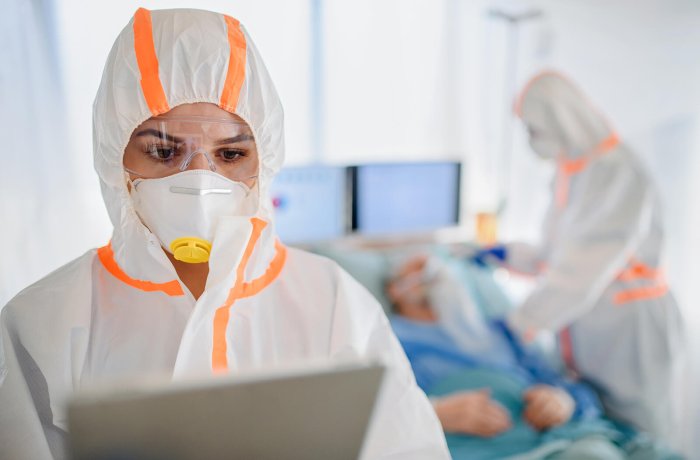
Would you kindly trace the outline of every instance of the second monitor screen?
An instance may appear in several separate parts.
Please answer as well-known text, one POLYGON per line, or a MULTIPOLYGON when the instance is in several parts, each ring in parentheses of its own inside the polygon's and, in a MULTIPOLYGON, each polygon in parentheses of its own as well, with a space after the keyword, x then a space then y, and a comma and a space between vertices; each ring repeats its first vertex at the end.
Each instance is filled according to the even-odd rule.
POLYGON ((453 162, 434 163, 373 164, 354 167, 354 211, 353 228, 362 234, 371 235, 425 231, 458 224, 460 185, 460 164, 453 162))

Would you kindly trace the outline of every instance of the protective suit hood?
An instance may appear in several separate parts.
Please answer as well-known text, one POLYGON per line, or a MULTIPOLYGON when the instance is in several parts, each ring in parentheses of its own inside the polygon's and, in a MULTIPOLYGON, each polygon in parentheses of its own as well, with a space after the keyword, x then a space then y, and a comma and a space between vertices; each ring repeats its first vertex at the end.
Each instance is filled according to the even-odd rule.
POLYGON ((93 108, 94 165, 100 180, 104 201, 115 229, 111 244, 116 262, 130 277, 160 281, 173 277, 173 270, 159 247, 153 243, 155 238, 136 215, 126 184, 122 162, 125 148, 134 129, 150 117, 160 115, 181 104, 196 103, 210 103, 239 116, 249 124, 254 134, 260 159, 259 186, 261 202, 257 217, 271 224, 272 211, 268 195, 269 183, 284 159, 283 114, 281 103, 261 58, 243 26, 234 18, 207 11, 179 9, 150 11, 140 8, 118 36, 108 57, 93 108))
POLYGON ((516 103, 515 111, 525 124, 537 133, 530 141, 539 155, 550 158, 556 155, 563 155, 569 159, 575 159, 590 152, 611 136, 614 132, 604 117, 572 82, 560 74, 553 72, 545 72, 536 76, 525 86, 516 103))

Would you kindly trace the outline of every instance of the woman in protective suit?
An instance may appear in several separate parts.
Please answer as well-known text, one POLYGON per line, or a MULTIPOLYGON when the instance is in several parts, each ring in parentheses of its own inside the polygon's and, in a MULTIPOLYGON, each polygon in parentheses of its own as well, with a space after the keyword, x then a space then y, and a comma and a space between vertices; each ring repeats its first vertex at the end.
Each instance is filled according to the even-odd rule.
POLYGON ((559 332, 562 355, 569 369, 580 374, 597 387, 609 414, 667 439, 675 427, 671 401, 677 382, 682 340, 682 317, 660 269, 663 232, 660 206, 651 180, 637 157, 624 145, 604 118, 569 80, 556 73, 547 72, 537 76, 527 84, 516 104, 516 111, 529 131, 531 148, 540 156, 556 163, 553 197, 544 225, 543 244, 539 247, 518 243, 492 248, 481 254, 481 258, 497 259, 511 270, 537 276, 536 288, 510 318, 511 325, 526 336, 545 329, 559 332))
POLYGON ((263 368, 285 362, 375 356, 389 364, 385 388, 363 451, 366 458, 448 458, 444 437, 427 398, 416 385, 408 363, 379 304, 353 279, 330 260, 281 245, 276 239, 268 191, 272 177, 279 170, 284 157, 282 107, 263 62, 244 28, 233 18, 204 10, 139 10, 118 37, 108 58, 94 106, 94 161, 114 230, 110 243, 89 252, 21 292, 2 311, 0 331, 0 458, 41 459, 61 456, 66 426, 65 397, 86 383, 116 379, 122 381, 153 375, 192 376, 263 368))

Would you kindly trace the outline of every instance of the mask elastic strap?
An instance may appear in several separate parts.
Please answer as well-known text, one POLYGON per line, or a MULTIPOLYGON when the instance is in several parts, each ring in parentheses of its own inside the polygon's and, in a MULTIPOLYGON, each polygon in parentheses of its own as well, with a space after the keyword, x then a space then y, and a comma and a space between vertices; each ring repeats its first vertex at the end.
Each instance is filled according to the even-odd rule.
POLYGON ((127 190, 130 194, 132 192, 131 191, 135 189, 135 185, 130 176, 130 174, 140 176, 139 174, 125 167, 124 168, 124 175, 126 182, 127 186, 127 190))

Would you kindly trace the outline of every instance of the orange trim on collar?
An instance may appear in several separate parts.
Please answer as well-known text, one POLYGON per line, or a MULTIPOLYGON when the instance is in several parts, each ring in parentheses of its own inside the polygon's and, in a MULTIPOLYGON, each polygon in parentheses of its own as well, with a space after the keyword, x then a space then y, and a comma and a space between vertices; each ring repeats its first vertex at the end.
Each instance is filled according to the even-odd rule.
POLYGON ((559 160, 559 165, 560 171, 568 175, 576 174, 581 172, 597 157, 609 152, 620 144, 619 136, 614 132, 602 141, 592 150, 587 154, 581 157, 571 160, 563 158, 559 160))
POLYGON ((253 217, 251 221, 253 228, 241 261, 236 270, 236 281, 223 305, 217 309, 214 316, 213 331, 212 364, 212 369, 216 372, 223 372, 228 369, 226 331, 228 327, 230 314, 230 307, 239 299, 256 295, 274 281, 280 273, 286 261, 286 248, 277 240, 275 244, 276 254, 263 275, 249 283, 244 281, 245 270, 254 248, 267 224, 263 220, 253 217))
POLYGON ((572 176, 579 173, 586 169, 590 163, 598 157, 609 152, 620 144, 620 140, 616 132, 612 132, 609 136, 602 141, 592 150, 587 154, 579 158, 569 160, 564 158, 558 159, 558 173, 556 177, 555 202, 560 209, 567 205, 571 175, 572 176))
POLYGON ((245 79, 246 59, 246 39, 240 27, 239 21, 229 16, 224 15, 227 28, 227 35, 230 49, 229 60, 226 78, 222 91, 219 104, 221 108, 233 114, 236 110, 242 86, 245 79))
POLYGON ((140 81, 143 94, 146 102, 153 116, 162 114, 170 110, 167 100, 159 75, 159 65, 154 43, 152 27, 151 15, 149 10, 140 7, 135 13, 133 23, 134 49, 141 79, 140 81))
POLYGON ((116 278, 122 282, 134 288, 147 292, 152 292, 159 291, 171 296, 181 296, 185 294, 178 280, 174 280, 164 283, 156 283, 149 281, 138 280, 130 277, 123 271, 115 261, 111 242, 105 246, 98 249, 97 254, 100 261, 106 270, 116 278))

